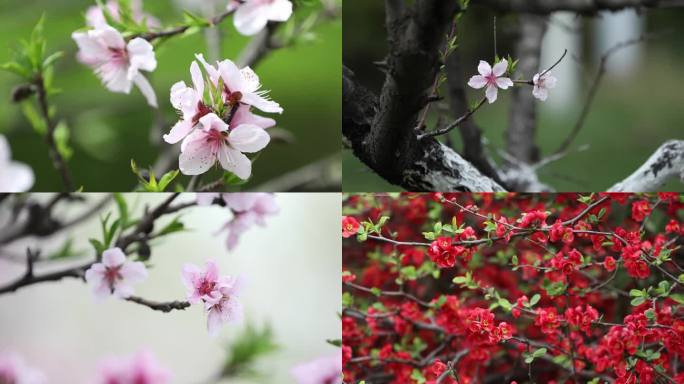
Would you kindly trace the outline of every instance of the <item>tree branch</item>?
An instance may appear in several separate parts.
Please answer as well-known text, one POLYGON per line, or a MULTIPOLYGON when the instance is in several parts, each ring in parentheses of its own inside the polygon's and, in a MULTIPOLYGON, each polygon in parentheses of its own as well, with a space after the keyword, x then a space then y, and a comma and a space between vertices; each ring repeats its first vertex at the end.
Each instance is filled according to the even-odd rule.
POLYGON ((684 182, 684 141, 680 140, 670 140, 662 145, 633 173, 625 179, 612 186, 609 190, 611 192, 644 192, 655 191, 668 180, 672 178, 679 178, 684 182))
POLYGON ((569 11, 589 15, 594 15, 601 11, 618 11, 627 8, 671 8, 684 7, 684 0, 556 0, 552 1, 546 0, 477 0, 472 3, 486 6, 502 12, 525 13, 548 14, 560 11, 569 11))
POLYGON ((401 186, 408 190, 419 191, 504 191, 504 188, 495 181, 484 175, 452 149, 440 143, 432 137, 418 141, 413 130, 414 124, 408 124, 412 137, 411 153, 401 152, 402 162, 406 162, 408 158, 413 159, 404 165, 402 169, 388 169, 375 162, 367 145, 371 128, 378 106, 377 97, 364 87, 356 83, 353 72, 343 66, 343 133, 356 157, 388 181, 401 186))
POLYGON ((181 301, 159 302, 147 300, 143 298, 135 296, 131 296, 125 299, 127 301, 142 305, 154 310, 159 311, 166 313, 170 312, 174 310, 184 310, 192 305, 186 301, 181 301))

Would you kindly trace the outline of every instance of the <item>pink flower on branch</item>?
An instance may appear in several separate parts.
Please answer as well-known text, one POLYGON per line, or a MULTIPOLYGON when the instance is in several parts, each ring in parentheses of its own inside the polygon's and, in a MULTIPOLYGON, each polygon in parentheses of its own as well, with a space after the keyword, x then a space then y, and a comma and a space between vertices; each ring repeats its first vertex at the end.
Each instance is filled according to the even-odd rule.
POLYGON ((246 35, 254 35, 264 29, 269 21, 283 22, 288 20, 293 12, 293 7, 291 1, 287 0, 231 0, 228 5, 228 10, 235 10, 234 20, 234 24, 239 33, 246 35))
POLYGON ((109 358, 102 361, 99 365, 99 377, 97 383, 106 384, 165 384, 170 382, 171 376, 171 372, 166 368, 160 365, 152 353, 148 351, 142 351, 132 356, 125 358, 109 358))
POLYGON ((42 384, 47 383, 47 377, 40 371, 27 365, 23 358, 17 354, 13 353, 0 353, 0 383, 15 384, 42 384))
POLYGON ((136 262, 128 261, 125 255, 121 249, 117 248, 111 248, 103 252, 102 257, 102 262, 93 264, 85 273, 85 278, 87 282, 93 286, 93 291, 96 297, 100 299, 104 298, 110 295, 120 298, 126 298, 131 296, 134 291, 132 286, 145 280, 148 276, 145 265, 141 262, 136 262))
POLYGON ((479 75, 472 76, 468 83, 469 86, 476 89, 480 89, 486 86, 485 95, 490 104, 497 100, 498 88, 506 89, 514 85, 513 81, 510 78, 502 76, 506 73, 508 66, 508 61, 504 59, 495 64, 493 68, 485 61, 481 60, 478 66, 479 75))
POLYGON ((127 43, 120 32, 108 25, 103 25, 85 32, 75 32, 71 35, 79 47, 78 60, 92 68, 109 91, 128 94, 134 83, 146 98, 149 105, 157 108, 157 102, 155 92, 148 80, 139 71, 146 71, 150 72, 156 69, 157 63, 152 45, 147 41, 141 38, 134 38, 127 43))
MULTIPOLYGON (((161 26, 161 23, 155 18, 143 12, 142 0, 132 0, 130 3, 133 19, 139 23, 145 22, 145 25, 149 28, 157 28, 161 26)), ((97 5, 88 8, 85 15, 87 25, 95 28, 107 25, 107 21, 102 9, 97 5)), ((119 21, 121 18, 119 8, 118 0, 109 0, 104 5, 114 20, 119 21)))
POLYGON ((309 362, 301 364, 293 368, 291 372, 298 384, 342 384, 342 354, 340 353, 330 356, 318 358, 309 362))
POLYGON ((251 160, 242 153, 252 153, 263 150, 271 139, 264 129, 256 125, 242 124, 232 129, 214 113, 210 113, 199 119, 202 129, 196 129, 183 140, 179 161, 180 171, 187 175, 197 175, 206 172, 218 161, 224 169, 233 173, 241 179, 248 179, 251 174, 251 160))
POLYGON ((279 104, 271 100, 267 97, 268 91, 260 90, 261 84, 258 76, 250 67, 238 68, 235 63, 228 59, 218 62, 216 67, 207 63, 202 55, 199 54, 195 56, 203 65, 215 89, 220 86, 221 98, 225 105, 233 106, 239 103, 253 106, 261 111, 269 113, 282 113, 283 111, 279 104))
POLYGON ((551 73, 547 71, 547 72, 538 73, 533 76, 533 96, 541 101, 545 101, 548 96, 548 90, 555 87, 557 80, 551 73))
POLYGON ((204 271, 195 265, 189 264, 184 265, 181 276, 188 290, 188 301, 193 304, 202 303, 207 314, 207 325, 210 335, 216 335, 223 324, 241 321, 243 312, 242 306, 238 299, 242 289, 243 279, 239 277, 235 278, 228 276, 220 276, 218 267, 215 261, 208 261, 204 271))
MULTIPOLYGON (((193 87, 188 87, 184 81, 180 81, 174 84, 171 89, 170 100, 173 107, 180 112, 182 118, 174 126, 169 133, 163 136, 164 140, 171 144, 177 143, 188 135, 196 128, 200 118, 212 112, 217 112, 218 107, 206 103, 204 99, 205 85, 203 75, 197 62, 193 61, 190 68, 193 87)), ((240 103, 230 118, 230 126, 237 126, 243 124, 255 125, 264 128, 269 128, 275 125, 275 120, 266 118, 251 113, 249 105, 240 103)), ((214 92, 223 92, 223 90, 217 90, 218 82, 211 80, 210 86, 215 87, 209 90, 209 96, 213 99, 214 92)), ((209 79, 219 79, 218 70, 205 63, 205 68, 211 67, 209 79)))

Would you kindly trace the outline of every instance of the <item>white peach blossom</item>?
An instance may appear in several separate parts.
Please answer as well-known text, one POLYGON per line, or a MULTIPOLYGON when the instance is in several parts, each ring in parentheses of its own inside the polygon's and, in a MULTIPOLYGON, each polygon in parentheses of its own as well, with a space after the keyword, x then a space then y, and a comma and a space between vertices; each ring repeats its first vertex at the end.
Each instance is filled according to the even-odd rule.
POLYGON ((234 20, 234 24, 239 33, 246 35, 254 35, 264 29, 269 21, 283 22, 288 20, 293 12, 293 6, 291 1, 287 0, 231 0, 228 5, 228 11, 235 10, 234 20))

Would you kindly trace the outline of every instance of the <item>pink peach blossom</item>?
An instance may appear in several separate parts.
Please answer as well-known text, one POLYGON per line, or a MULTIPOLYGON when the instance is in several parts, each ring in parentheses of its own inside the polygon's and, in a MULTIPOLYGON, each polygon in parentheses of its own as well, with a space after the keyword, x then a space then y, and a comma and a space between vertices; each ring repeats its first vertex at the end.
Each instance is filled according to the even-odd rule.
POLYGON ((35 178, 32 168, 23 163, 12 161, 11 154, 11 150, 8 142, 4 135, 0 135, 0 191, 9 193, 26 192, 33 186, 35 178))
POLYGON ((93 286, 93 291, 96 297, 100 299, 112 294, 116 297, 121 298, 126 298, 131 296, 134 291, 132 286, 145 280, 148 275, 145 265, 141 262, 136 262, 128 261, 125 255, 121 249, 117 247, 104 251, 102 255, 102 262, 93 264, 85 273, 85 278, 87 282, 93 286))
POLYGON ((203 271, 195 265, 191 264, 184 264, 182 271, 182 280, 188 291, 187 299, 192 305, 200 302, 204 299, 210 297, 214 291, 218 290, 221 284, 225 282, 219 275, 219 270, 216 262, 212 260, 207 262, 205 270, 203 271))
POLYGON ((193 84, 193 87, 188 87, 184 81, 179 81, 172 86, 170 96, 170 100, 173 107, 181 113, 182 118, 174 126, 168 134, 163 136, 164 140, 171 144, 177 143, 191 133, 198 123, 200 118, 211 112, 210 107, 205 104, 203 100, 204 90, 204 80, 200 69, 197 63, 193 61, 190 67, 190 71, 193 84))
POLYGON ((19 354, 4 352, 0 354, 0 383, 17 384, 42 384, 47 383, 46 376, 40 371, 27 365, 23 358, 19 354))
MULTIPOLYGON (((159 20, 143 12, 142 0, 134 0, 130 1, 133 19, 139 23, 145 21, 145 25, 149 28, 157 28, 161 26, 159 20)), ((85 15, 87 25, 93 27, 99 27, 108 24, 102 10, 97 4, 88 8, 85 15)), ((105 3, 105 6, 114 20, 120 21, 118 0, 110 0, 105 3)))
POLYGON ((472 76, 468 83, 469 86, 476 89, 480 89, 486 86, 485 96, 490 104, 497 100, 498 88, 505 89, 514 85, 511 79, 503 76, 507 70, 508 66, 508 61, 504 59, 495 64, 493 68, 485 61, 481 60, 478 66, 479 75, 472 76))
POLYGON ((542 72, 534 75, 533 80, 534 87, 533 88, 533 96, 541 101, 545 101, 548 96, 548 90, 556 86, 557 79, 548 72, 542 72))
POLYGON ((99 377, 97 383, 104 384, 165 384, 170 382, 171 378, 171 372, 160 364, 152 353, 148 351, 141 351, 130 357, 122 358, 108 358, 103 360, 99 365, 99 377))
POLYGON ((127 43, 120 32, 108 25, 104 25, 84 32, 73 32, 72 36, 79 48, 78 57, 81 62, 92 68, 109 91, 129 94, 133 84, 138 87, 146 98, 149 105, 157 107, 156 95, 148 80, 139 71, 146 71, 150 72, 156 69, 157 63, 152 45, 147 41, 141 38, 134 38, 127 43))
POLYGON ((218 62, 216 68, 205 61, 203 55, 197 54, 197 59, 203 64, 211 82, 217 87, 219 83, 219 79, 223 80, 222 97, 225 104, 230 105, 234 105, 237 103, 251 105, 264 112, 271 113, 282 113, 283 111, 279 104, 271 100, 267 97, 268 91, 260 90, 261 84, 258 76, 250 67, 238 68, 235 63, 228 59, 218 62))
POLYGON ((295 379, 298 384, 342 384, 342 356, 341 352, 334 355, 325 357, 318 358, 309 362, 301 364, 292 369, 292 373, 295 379))
POLYGON ((291 1, 287 0, 231 0, 228 5, 228 10, 235 10, 234 20, 234 24, 239 33, 246 35, 253 35, 258 33, 266 26, 269 21, 274 21, 283 22, 288 20, 292 14, 293 8, 291 1))
POLYGON ((265 226, 267 217, 279 213, 279 207, 275 200, 275 195, 267 193, 225 193, 223 198, 227 206, 232 210, 234 215, 232 219, 225 224, 221 231, 227 231, 228 235, 226 241, 226 246, 228 250, 233 250, 237 245, 241 236, 255 225, 265 226))
POLYGON ((218 161, 224 169, 233 173, 241 179, 248 179, 251 174, 251 160, 243 153, 254 153, 264 148, 271 139, 263 128, 255 125, 243 124, 232 129, 214 113, 209 113, 199 119, 202 129, 196 129, 185 138, 181 146, 181 153, 179 159, 179 165, 181 172, 187 175, 196 175, 206 172, 218 161))
POLYGON ((216 336, 223 324, 241 322, 243 317, 243 310, 241 302, 238 299, 241 293, 243 283, 243 279, 239 277, 235 278, 226 277, 219 286, 218 289, 213 291, 209 296, 204 299, 207 316, 207 328, 210 335, 216 336))

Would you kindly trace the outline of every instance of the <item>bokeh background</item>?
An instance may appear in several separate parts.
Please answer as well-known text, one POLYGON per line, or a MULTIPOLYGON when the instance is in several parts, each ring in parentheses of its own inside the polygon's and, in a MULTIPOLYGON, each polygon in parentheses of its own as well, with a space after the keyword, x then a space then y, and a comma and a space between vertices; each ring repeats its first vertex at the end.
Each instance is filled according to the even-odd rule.
MULTIPOLYGON (((69 163, 76 183, 87 191, 130 191, 138 183, 130 168, 130 160, 134 158, 141 167, 153 165, 160 152, 168 144, 161 142, 161 132, 151 129, 155 119, 155 111, 148 107, 139 91, 135 89, 128 95, 112 93, 104 88, 91 70, 75 61, 76 46, 70 36, 73 31, 83 27, 85 10, 94 4, 95 0, 2 0, 0 4, 0 63, 11 57, 9 48, 28 35, 43 12, 46 17, 45 28, 49 51, 63 50, 65 55, 56 65, 55 86, 64 92, 51 98, 52 103, 58 108, 57 117, 66 119, 71 129, 74 154, 69 163)), ((253 176, 246 188, 252 187, 339 152, 341 96, 340 78, 341 68, 341 19, 337 18, 314 29, 316 39, 276 52, 254 68, 260 77, 264 89, 270 89, 272 98, 282 105, 286 112, 276 117, 279 126, 294 135, 294 144, 272 143, 262 153, 254 165, 253 176)), ((34 132, 17 106, 10 103, 10 90, 19 83, 19 78, 10 73, 0 72, 0 133, 7 135, 15 158, 32 166, 36 174, 35 191, 61 191, 60 181, 49 160, 46 144, 34 132)), ((168 99, 170 86, 179 80, 190 81, 189 67, 195 53, 206 52, 206 44, 202 32, 185 38, 174 38, 162 44, 157 51, 158 68, 150 77, 160 103, 159 111, 167 123, 164 130, 168 130, 174 122, 175 113, 168 99)), ((144 2, 145 11, 160 19, 166 25, 182 22, 186 0, 149 0, 144 2)), ((235 59, 249 39, 235 32, 231 18, 221 24, 223 58, 235 59)), ((300 21, 307 17, 312 7, 303 7, 294 16, 300 21)), ((186 186, 189 178, 185 177, 182 182, 186 186)), ((216 4, 228 1, 215 0, 216 4)))
MULTIPOLYGON (((684 9, 647 10, 641 14, 631 11, 601 15, 594 18, 578 18, 569 13, 557 13, 552 16, 542 48, 542 66, 549 66, 558 59, 566 47, 570 53, 554 71, 559 81, 546 103, 540 103, 537 136, 537 141, 543 156, 556 150, 574 126, 603 52, 617 43, 646 33, 655 35, 644 43, 621 51, 609 59, 608 69, 583 128, 572 146, 590 144, 589 150, 572 154, 540 170, 540 178, 560 191, 589 191, 604 190, 636 170, 666 139, 684 139, 684 94, 680 90, 684 82, 680 68, 684 53, 682 42, 684 9)), ((385 76, 373 63, 382 60, 387 50, 382 1, 349 0, 344 3, 343 20, 354 20, 354 28, 344 28, 343 63, 354 71, 359 80, 377 93, 385 76)), ((458 42, 466 79, 475 74, 480 58, 491 62, 494 55, 493 38, 493 12, 473 3, 462 18, 458 42)), ((505 148, 504 135, 508 122, 511 92, 500 92, 497 102, 480 110, 474 117, 489 142, 489 152, 495 156, 498 149, 505 148)), ((343 186, 344 191, 391 191, 399 188, 385 182, 354 157, 351 151, 345 151, 343 158, 344 177, 343 186)), ((517 15, 510 14, 497 16, 497 48, 500 56, 514 55, 517 15)), ((681 191, 684 186, 675 180, 661 189, 681 191)), ((468 88, 468 99, 476 103, 482 92, 468 88)), ((450 134, 456 148, 462 148, 458 130, 450 134)))
MULTIPOLYGON (((265 228, 257 227, 245 234, 237 248, 229 253, 225 247, 225 234, 214 235, 230 216, 228 210, 217 206, 193 208, 183 212, 182 221, 192 230, 171 235, 152 249, 150 274, 148 280, 136 286, 136 295, 159 301, 182 299, 186 292, 180 278, 181 266, 187 262, 202 264, 211 257, 218 261, 222 274, 245 274, 248 282, 241 301, 245 307, 244 324, 226 326, 217 338, 210 337, 206 330, 206 317, 199 306, 170 313, 161 313, 139 305, 113 299, 100 303, 95 302, 89 286, 75 279, 29 286, 12 294, 0 295, 0 351, 7 350, 19 352, 29 364, 44 371, 52 383, 91 383, 99 359, 108 356, 129 355, 143 347, 149 348, 162 364, 173 371, 175 384, 197 384, 210 382, 226 357, 224 347, 249 323, 259 326, 270 322, 280 349, 260 360, 256 369, 264 376, 256 379, 229 379, 229 383, 295 383, 289 371, 295 364, 338 353, 338 348, 326 344, 325 339, 341 339, 341 326, 337 314, 342 306, 339 279, 341 272, 341 239, 339 233, 341 194, 317 193, 313 194, 281 194, 276 197, 282 211, 277 216, 269 217, 265 228)), ((28 238, 0 251, 0 286, 22 274, 22 264, 6 261, 9 254, 23 254, 26 246, 41 247, 46 254, 60 247, 65 239, 64 235, 46 242, 28 238)), ((88 243, 88 237, 101 238, 98 217, 68 231, 76 249, 91 255, 93 250, 88 243)), ((166 197, 159 194, 124 194, 130 206, 136 206, 140 213, 144 203, 157 204, 166 197)), ((75 204, 71 209, 60 208, 60 217, 74 217, 84 209, 83 205, 75 204)), ((36 274, 60 267, 58 263, 41 267, 36 274)), ((193 193, 176 199, 180 202, 194 199, 193 193)), ((90 203, 100 199, 93 194, 86 194, 90 203)), ((102 211, 117 211, 114 205, 102 211)))

